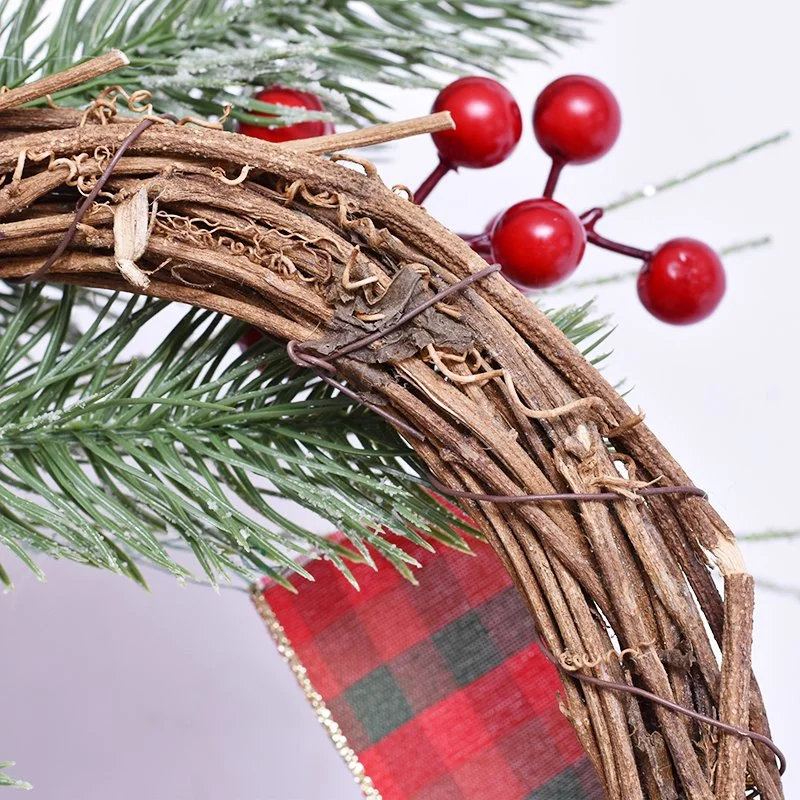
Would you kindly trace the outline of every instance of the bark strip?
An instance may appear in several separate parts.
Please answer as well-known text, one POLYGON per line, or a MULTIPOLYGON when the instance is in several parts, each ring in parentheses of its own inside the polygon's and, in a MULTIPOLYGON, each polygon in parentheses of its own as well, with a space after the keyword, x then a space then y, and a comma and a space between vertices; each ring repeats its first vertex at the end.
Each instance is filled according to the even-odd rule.
POLYGON ((103 55, 74 66, 56 74, 50 75, 0 94, 0 111, 22 105, 26 103, 89 81, 111 72, 130 63, 128 57, 120 51, 115 49, 103 55))
MULTIPOLYGON (((725 577, 725 611, 719 715, 721 721, 742 728, 747 728, 749 717, 750 672, 754 602, 754 580, 749 574, 735 573, 725 577)), ((740 800, 745 792, 748 739, 723 732, 720 736, 719 752, 715 783, 715 800, 740 800)))

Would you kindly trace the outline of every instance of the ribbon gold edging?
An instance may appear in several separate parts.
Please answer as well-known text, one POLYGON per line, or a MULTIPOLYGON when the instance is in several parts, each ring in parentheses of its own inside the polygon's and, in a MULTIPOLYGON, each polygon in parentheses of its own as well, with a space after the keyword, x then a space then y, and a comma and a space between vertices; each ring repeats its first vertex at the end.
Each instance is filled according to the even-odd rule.
POLYGON ((366 800, 382 800, 382 796, 365 770, 364 766, 355 752, 349 745, 346 737, 338 724, 334 719, 323 698, 316 690, 308 675, 307 670, 299 658, 277 617, 263 596, 263 590, 254 586, 251 591, 251 598, 258 613, 264 622, 281 655, 287 663, 314 711, 318 720, 325 730, 356 781, 366 800))

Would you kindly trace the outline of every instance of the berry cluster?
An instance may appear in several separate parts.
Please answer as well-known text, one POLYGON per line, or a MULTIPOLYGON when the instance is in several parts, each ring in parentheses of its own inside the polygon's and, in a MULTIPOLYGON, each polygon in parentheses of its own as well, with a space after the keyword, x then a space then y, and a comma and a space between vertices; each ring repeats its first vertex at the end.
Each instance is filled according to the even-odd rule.
MULTIPOLYGON (((717 307, 725 291, 725 273, 718 255, 704 243, 686 237, 669 240, 650 252, 609 240, 594 231, 603 209, 592 209, 579 217, 552 198, 564 166, 591 163, 606 154, 617 141, 621 124, 620 108, 612 92, 602 83, 588 76, 570 75, 552 82, 539 94, 533 109, 533 128, 537 141, 553 162, 541 197, 519 202, 493 218, 482 233, 463 237, 488 261, 501 264, 504 276, 523 290, 548 288, 568 278, 578 266, 588 243, 643 261, 638 280, 638 294, 645 308, 658 319, 675 324, 687 324, 703 320, 717 307)), ((521 113, 513 97, 502 85, 489 78, 469 77, 456 80, 438 95, 432 111, 449 110, 456 124, 456 129, 432 135, 440 157, 436 167, 414 196, 421 203, 444 175, 461 167, 480 169, 496 165, 511 155, 521 136, 521 113)))
MULTIPOLYGON (((617 141, 622 115, 614 95, 603 83, 587 76, 571 75, 552 82, 539 94, 533 109, 533 128, 537 141, 553 162, 541 197, 522 201, 495 216, 480 234, 462 237, 489 262, 499 263, 506 278, 523 290, 548 288, 568 278, 581 262, 587 242, 643 261, 638 280, 638 294, 645 308, 658 319, 675 324, 687 324, 703 320, 717 307, 725 291, 725 273, 718 255, 704 243, 690 238, 676 238, 648 251, 611 241, 594 230, 603 209, 591 209, 579 217, 552 198, 564 166, 591 163, 606 154, 617 141)), ((432 111, 450 111, 457 128, 432 134, 439 156, 438 164, 414 195, 419 204, 448 172, 462 168, 483 169, 499 164, 510 156, 521 138, 522 120, 520 109, 510 92, 495 80, 474 76, 457 79, 437 95, 432 111)), ((240 123, 239 132, 276 143, 333 133, 333 123, 319 121, 276 127, 240 123)), ((256 94, 257 101, 321 111, 325 108, 314 94, 274 85, 256 94)))

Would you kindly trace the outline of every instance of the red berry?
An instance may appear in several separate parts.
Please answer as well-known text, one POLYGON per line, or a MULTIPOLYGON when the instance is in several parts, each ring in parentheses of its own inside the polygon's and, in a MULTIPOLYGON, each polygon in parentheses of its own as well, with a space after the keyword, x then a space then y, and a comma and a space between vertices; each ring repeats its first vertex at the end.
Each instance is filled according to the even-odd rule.
POLYGON ((241 336, 238 341, 241 350, 245 351, 254 346, 264 338, 264 335, 262 331, 255 327, 249 327, 241 336))
POLYGON ((550 157, 563 163, 582 164, 594 161, 609 151, 618 138, 621 124, 621 112, 615 97, 605 84, 593 78, 579 75, 570 75, 558 79, 547 86, 537 98, 533 113, 534 133, 539 144, 550 157))
POLYGON ((676 238, 659 246, 645 263, 639 276, 637 286, 640 300, 648 311, 662 321, 680 325, 698 322, 712 313, 720 302, 725 292, 726 280, 723 265, 717 253, 704 243, 691 238, 676 238))
POLYGON ((542 198, 520 202, 508 209, 497 221, 491 234, 493 260, 501 265, 504 275, 513 282, 526 288, 546 288, 563 280, 573 272, 580 262, 585 249, 586 239, 584 228, 576 216, 567 208, 554 200, 542 198))
POLYGON ((442 90, 437 97, 432 108, 433 112, 450 111, 456 125, 456 129, 434 133, 433 138, 441 159, 449 167, 487 168, 504 161, 514 149, 521 136, 522 122, 519 107, 510 92, 498 82, 489 78, 473 76, 458 79, 442 90))
MULTIPOLYGON (((272 142, 281 142, 315 137, 334 133, 334 126, 332 122, 318 121, 313 121, 278 127, 261 126, 243 122, 239 124, 239 132, 246 135, 272 142)), ((257 93, 254 99, 267 103, 302 108, 315 111, 325 111, 323 104, 314 94, 279 86, 272 86, 257 93)), ((271 117, 272 115, 253 112, 257 116, 271 117)))

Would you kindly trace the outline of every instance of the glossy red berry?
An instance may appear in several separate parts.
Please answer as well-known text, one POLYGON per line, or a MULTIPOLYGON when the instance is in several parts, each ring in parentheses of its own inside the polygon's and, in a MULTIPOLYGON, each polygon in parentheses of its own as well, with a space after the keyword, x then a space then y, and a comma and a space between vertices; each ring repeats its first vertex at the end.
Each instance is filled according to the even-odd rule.
POLYGON ((659 246, 645 263, 638 278, 638 293, 642 303, 649 312, 664 322, 681 325, 695 323, 709 316, 719 304, 725 292, 726 280, 723 265, 717 253, 703 242, 690 238, 676 238, 659 246))
POLYGON ((547 86, 538 97, 534 106, 533 119, 534 133, 539 144, 550 157, 562 163, 581 164, 592 162, 607 153, 617 140, 621 125, 621 112, 615 97, 605 84, 591 77, 578 75, 570 75, 558 79, 547 86))
POLYGON ((491 247, 493 260, 501 265, 504 275, 513 282, 525 288, 547 288, 567 278, 579 264, 585 250, 586 238, 584 228, 576 216, 566 207, 551 199, 540 198, 521 202, 508 209, 496 222, 491 234, 491 247))
POLYGON ((473 76, 458 79, 442 90, 437 97, 432 108, 433 112, 450 111, 456 125, 456 129, 434 133, 433 138, 441 159, 449 167, 487 168, 504 161, 513 151, 521 136, 522 120, 518 105, 508 90, 495 80, 483 77, 473 76))
POLYGON ((245 351, 259 342, 264 338, 263 332, 257 328, 253 327, 249 327, 241 336, 238 341, 241 350, 245 351))
MULTIPOLYGON (((281 142, 309 138, 334 133, 334 123, 322 121, 313 121, 278 127, 261 126, 243 122, 239 124, 239 132, 246 135, 272 142, 281 142)), ((267 103, 302 108, 315 111, 325 111, 323 104, 314 94, 280 86, 272 86, 257 93, 254 99, 267 103)), ((259 116, 268 117, 272 115, 253 112, 259 116)))

